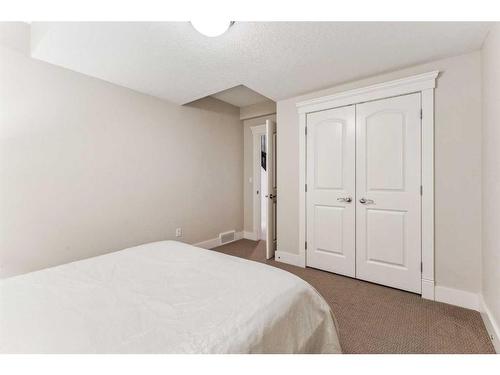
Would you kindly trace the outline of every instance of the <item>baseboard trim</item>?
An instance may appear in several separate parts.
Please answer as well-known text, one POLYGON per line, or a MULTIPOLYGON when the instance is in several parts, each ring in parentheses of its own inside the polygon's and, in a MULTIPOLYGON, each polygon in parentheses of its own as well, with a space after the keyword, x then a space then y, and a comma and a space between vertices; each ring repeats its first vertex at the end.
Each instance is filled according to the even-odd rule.
POLYGON ((244 231, 243 234, 243 238, 246 239, 254 241, 257 241, 257 234, 254 232, 250 232, 244 231))
POLYGON ((435 299, 436 301, 450 304, 474 310, 480 311, 480 299, 478 294, 461 290, 440 286, 435 286, 435 299))
POLYGON ((294 265, 300 267, 305 268, 305 261, 304 256, 298 254, 294 254, 286 252, 280 251, 276 251, 275 254, 275 259, 276 261, 288 264, 294 265))
POLYGON ((489 335, 495 350, 497 354, 500 354, 500 327, 487 305, 482 295, 480 295, 481 311, 481 316, 485 325, 485 327, 489 335))
MULTIPOLYGON (((207 249, 212 249, 219 246, 223 245, 220 241, 220 237, 216 237, 211 239, 200 242, 193 244, 193 246, 199 247, 207 249)), ((235 239, 232 241, 224 243, 225 244, 226 244, 239 240, 243 238, 243 233, 244 232, 240 231, 239 232, 235 232, 235 239)))

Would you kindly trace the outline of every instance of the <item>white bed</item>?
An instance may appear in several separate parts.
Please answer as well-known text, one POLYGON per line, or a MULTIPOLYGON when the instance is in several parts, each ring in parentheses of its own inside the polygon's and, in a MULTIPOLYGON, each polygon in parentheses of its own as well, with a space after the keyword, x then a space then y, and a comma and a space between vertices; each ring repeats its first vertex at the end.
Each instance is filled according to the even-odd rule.
POLYGON ((7 279, 0 281, 0 352, 7 353, 337 353, 341 351, 333 318, 328 304, 309 284, 292 274, 273 267, 173 241, 163 241, 148 244, 7 279))

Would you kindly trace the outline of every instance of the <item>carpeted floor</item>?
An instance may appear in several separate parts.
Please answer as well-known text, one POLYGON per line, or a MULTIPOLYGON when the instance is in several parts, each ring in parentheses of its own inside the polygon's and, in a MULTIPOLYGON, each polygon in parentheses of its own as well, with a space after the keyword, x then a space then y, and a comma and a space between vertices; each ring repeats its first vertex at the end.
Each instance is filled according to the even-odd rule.
POLYGON ((350 278, 314 269, 297 267, 265 259, 265 242, 256 242, 248 240, 241 240, 213 249, 220 252, 268 264, 291 272, 305 280, 318 290, 330 305, 338 321, 341 344, 345 353, 494 353, 493 347, 489 339, 479 312, 446 304, 425 300, 418 295, 350 278))

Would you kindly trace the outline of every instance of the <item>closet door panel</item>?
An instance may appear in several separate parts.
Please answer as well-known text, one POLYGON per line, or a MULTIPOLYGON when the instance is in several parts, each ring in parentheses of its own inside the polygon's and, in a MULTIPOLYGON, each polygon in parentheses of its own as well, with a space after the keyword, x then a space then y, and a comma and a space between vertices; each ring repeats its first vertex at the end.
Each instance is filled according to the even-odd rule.
POLYGON ((356 214, 356 277, 362 279, 414 292, 421 293, 421 198, 420 194, 421 178, 421 142, 420 93, 359 104, 356 108, 356 187, 357 191, 356 214))
POLYGON ((306 197, 307 225, 307 255, 306 260, 308 266, 354 277, 355 273, 355 157, 355 110, 354 106, 340 108, 313 113, 307 115, 307 189, 306 197))

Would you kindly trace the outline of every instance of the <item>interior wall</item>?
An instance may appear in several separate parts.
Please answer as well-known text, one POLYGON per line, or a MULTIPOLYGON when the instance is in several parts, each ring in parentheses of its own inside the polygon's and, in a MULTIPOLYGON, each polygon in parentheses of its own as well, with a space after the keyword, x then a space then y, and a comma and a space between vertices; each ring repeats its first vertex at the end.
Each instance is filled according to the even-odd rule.
POLYGON ((243 130, 238 108, 214 99, 208 99, 182 107, 30 58, 17 51, 0 47, 0 236, 0 274, 4 277, 101 254, 148 242, 175 238, 175 228, 180 227, 183 231, 182 241, 194 243, 213 238, 223 231, 243 229, 243 152, 243 130))
MULTIPOLYGON (((482 164, 483 172, 482 195, 483 199, 482 210, 482 226, 483 230, 482 237, 482 293, 484 302, 496 327, 497 335, 500 330, 500 119, 500 25, 496 24, 491 30, 484 44, 482 52, 483 94, 483 145, 482 164)), ((500 337, 496 337, 497 343, 500 337)))
POLYGON ((253 137, 251 129, 254 126, 265 125, 266 120, 271 120, 276 121, 276 114, 249 119, 243 121, 244 143, 244 175, 243 179, 244 191, 244 231, 251 236, 257 231, 253 227, 253 196, 254 192, 252 179, 253 177, 253 137))
POLYGON ((304 100, 324 96, 338 92, 435 70, 441 71, 435 92, 435 278, 438 285, 466 291, 479 292, 481 283, 481 81, 481 70, 480 51, 440 60, 353 82, 277 102, 278 156, 277 162, 278 198, 279 196, 277 230, 279 251, 299 254, 298 237, 298 175, 298 143, 299 145, 297 103, 304 100))
POLYGON ((269 100, 267 101, 242 107, 240 107, 240 120, 247 120, 253 118, 272 115, 276 113, 276 102, 269 100))

